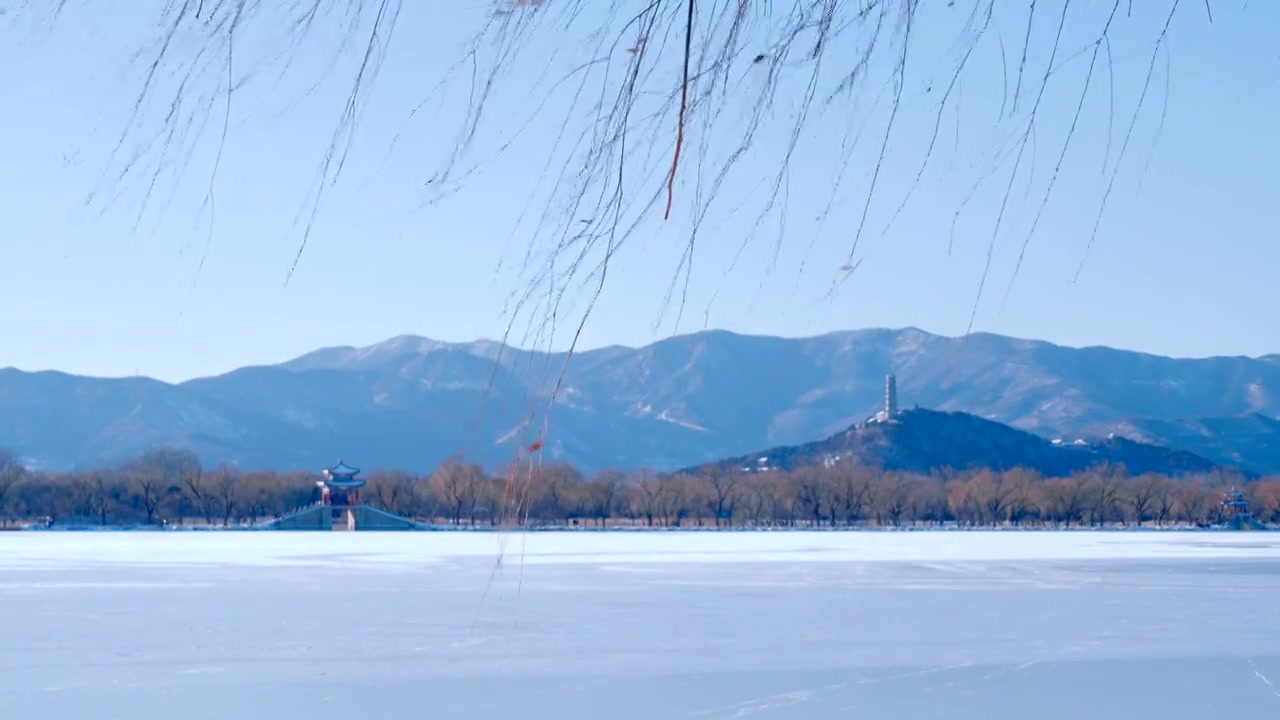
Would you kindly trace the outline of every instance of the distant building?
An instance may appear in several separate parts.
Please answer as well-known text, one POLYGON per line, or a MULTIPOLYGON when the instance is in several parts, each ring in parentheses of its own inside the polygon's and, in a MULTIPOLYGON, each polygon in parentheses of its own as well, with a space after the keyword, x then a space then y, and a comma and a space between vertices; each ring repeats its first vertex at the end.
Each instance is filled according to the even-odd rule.
POLYGON ((885 414, 887 418, 894 418, 898 413, 898 404, 896 384, 896 378, 894 374, 888 374, 885 380, 885 414))
POLYGON ((281 530, 402 530, 421 529, 421 525, 414 521, 362 503, 361 490, 366 481, 358 476, 361 470, 347 465, 341 459, 337 465, 323 470, 321 479, 316 482, 319 492, 318 501, 293 513, 267 523, 266 528, 281 530))
POLYGON ((357 468, 347 466, 341 459, 336 466, 322 470, 323 479, 317 482, 321 490, 321 503, 335 508, 335 519, 339 511, 347 511, 360 503, 359 491, 365 484, 366 480, 356 477, 361 471, 357 468))
POLYGON ((898 402, 896 384, 896 376, 893 374, 887 374, 885 380, 885 394, 884 409, 868 420, 868 422, 888 422, 898 416, 898 402))
POLYGON ((1249 508, 1249 502, 1244 493, 1233 486, 1224 494, 1222 502, 1223 512, 1227 527, 1239 530, 1245 530, 1252 529, 1255 525, 1254 517, 1249 508))
POLYGON ((360 490, 365 484, 365 480, 356 477, 361 471, 347 465, 340 459, 338 465, 322 470, 323 479, 317 483, 322 493, 321 504, 331 508, 331 529, 356 530, 356 516, 355 509, 360 503, 360 490))

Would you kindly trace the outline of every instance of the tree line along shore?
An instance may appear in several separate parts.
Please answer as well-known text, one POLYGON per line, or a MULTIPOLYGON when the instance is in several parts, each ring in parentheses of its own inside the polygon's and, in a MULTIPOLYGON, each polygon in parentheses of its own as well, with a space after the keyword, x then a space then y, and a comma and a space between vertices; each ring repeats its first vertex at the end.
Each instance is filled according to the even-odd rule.
MULTIPOLYGON (((717 467, 700 474, 604 471, 587 476, 567 464, 526 464, 493 474, 478 465, 449 461, 428 475, 380 469, 367 473, 360 501, 383 510, 430 524, 461 527, 720 528, 981 527, 1151 527, 1216 525, 1226 521, 1231 510, 1222 502, 1228 490, 1238 489, 1258 522, 1280 524, 1280 477, 1252 479, 1223 472, 1175 478, 1157 474, 1130 475, 1123 466, 1100 466, 1063 477, 1046 477, 1028 469, 944 469, 928 474, 884 470, 848 463, 763 473, 717 467)), ((9 452, 0 454, 0 526, 189 526, 250 527, 317 503, 319 473, 240 470, 228 465, 205 468, 192 452, 162 448, 113 467, 58 473, 24 469, 9 452)))

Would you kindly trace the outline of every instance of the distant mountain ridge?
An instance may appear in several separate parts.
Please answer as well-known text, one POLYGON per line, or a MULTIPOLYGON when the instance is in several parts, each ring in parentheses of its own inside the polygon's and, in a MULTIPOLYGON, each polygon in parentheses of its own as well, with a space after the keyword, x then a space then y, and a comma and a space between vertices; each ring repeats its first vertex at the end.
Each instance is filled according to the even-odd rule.
MULTIPOLYGON (((1100 347, 1078 349, 988 334, 950 339, 910 328, 858 330, 800 339, 748 336, 718 330, 673 337, 639 348, 612 347, 578 353, 572 358, 543 442, 546 455, 593 470, 607 467, 673 469, 831 436, 872 415, 883 403, 885 373, 896 373, 901 406, 967 412, 1049 438, 1122 436, 1194 452, 1216 463, 1240 465, 1261 472, 1280 472, 1280 356, 1177 359, 1100 347)), ((370 347, 323 348, 278 365, 243 368, 223 375, 174 384, 143 378, 97 379, 52 372, 0 371, 0 443, 46 467, 59 468, 114 462, 164 443, 192 447, 207 462, 233 461, 244 467, 321 468, 341 455, 363 466, 426 470, 457 454, 490 465, 510 460, 514 443, 540 439, 544 407, 538 405, 564 365, 565 355, 513 349, 495 342, 447 343, 406 335, 370 347)))

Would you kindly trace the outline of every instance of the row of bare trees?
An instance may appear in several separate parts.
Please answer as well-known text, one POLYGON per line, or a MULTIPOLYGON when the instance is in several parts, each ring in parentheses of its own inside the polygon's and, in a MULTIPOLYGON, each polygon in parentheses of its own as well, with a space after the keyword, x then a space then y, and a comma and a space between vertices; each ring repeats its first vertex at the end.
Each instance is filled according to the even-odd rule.
MULTIPOLYGON (((1246 494, 1255 517, 1264 522, 1280 523, 1280 477, 1250 481, 1225 474, 1175 478, 1155 474, 1129 475, 1123 467, 1102 466, 1065 477, 1045 477, 1027 469, 947 471, 926 475, 847 464, 782 472, 714 471, 699 475, 603 471, 588 477, 564 464, 520 468, 498 477, 475 465, 448 463, 429 475, 377 470, 369 475, 362 500, 387 511, 440 524, 462 526, 821 527, 957 525, 968 526, 1018 525, 1039 526, 1162 525, 1213 524, 1224 520, 1223 494, 1234 485, 1246 494)), ((11 454, 0 451, 0 527, 34 523, 114 525, 189 524, 239 526, 279 516, 317 501, 317 475, 303 472, 241 471, 227 465, 206 469, 191 452, 161 448, 117 467, 64 473, 26 471, 11 454)))

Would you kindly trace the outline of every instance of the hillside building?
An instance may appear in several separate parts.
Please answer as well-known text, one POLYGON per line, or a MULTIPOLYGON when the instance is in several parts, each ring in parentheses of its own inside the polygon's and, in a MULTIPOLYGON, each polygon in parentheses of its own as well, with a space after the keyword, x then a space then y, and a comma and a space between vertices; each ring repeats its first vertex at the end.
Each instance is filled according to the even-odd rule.
POLYGON ((887 419, 895 417, 898 413, 898 404, 896 382, 896 376, 893 374, 888 374, 885 380, 885 405, 884 412, 887 419))
POLYGON ((888 374, 885 378, 884 408, 874 416, 868 419, 868 422, 888 422, 893 420, 899 415, 897 389, 896 386, 896 376, 893 374, 888 374))

